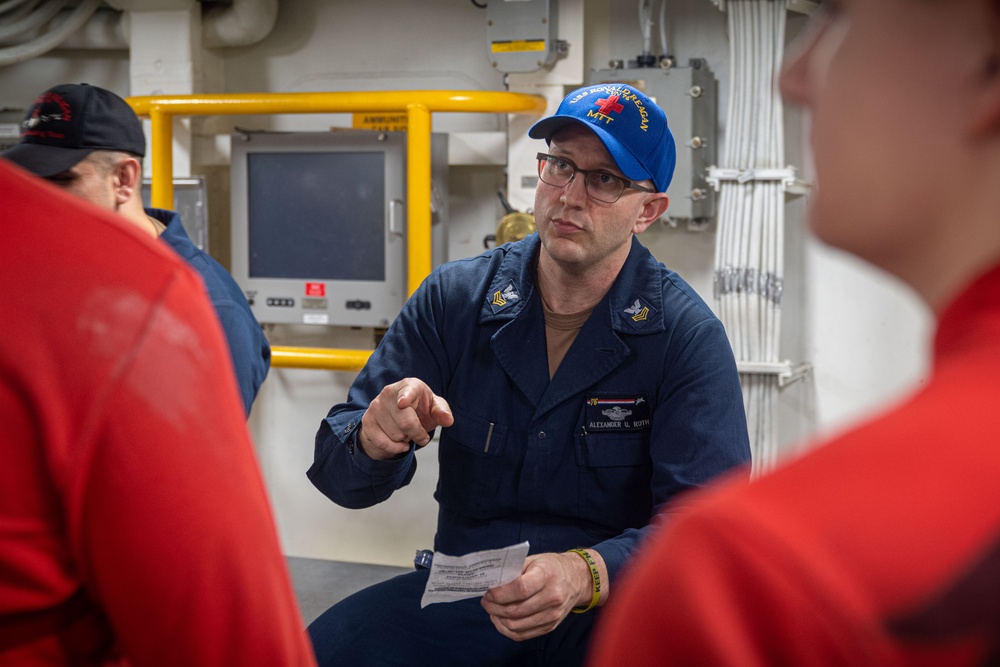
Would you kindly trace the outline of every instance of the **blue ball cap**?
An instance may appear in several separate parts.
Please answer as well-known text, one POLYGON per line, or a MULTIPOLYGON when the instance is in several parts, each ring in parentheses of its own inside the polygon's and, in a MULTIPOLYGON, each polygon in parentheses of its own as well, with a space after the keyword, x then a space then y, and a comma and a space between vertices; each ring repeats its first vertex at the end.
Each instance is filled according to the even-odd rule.
POLYGON ((606 83, 582 87, 572 92, 561 102, 555 114, 534 124, 527 134, 532 138, 549 140, 557 130, 571 123, 586 124, 600 139, 625 177, 635 181, 651 180, 658 191, 665 192, 671 181, 676 163, 676 147, 664 112, 646 95, 632 86, 621 83, 606 83))

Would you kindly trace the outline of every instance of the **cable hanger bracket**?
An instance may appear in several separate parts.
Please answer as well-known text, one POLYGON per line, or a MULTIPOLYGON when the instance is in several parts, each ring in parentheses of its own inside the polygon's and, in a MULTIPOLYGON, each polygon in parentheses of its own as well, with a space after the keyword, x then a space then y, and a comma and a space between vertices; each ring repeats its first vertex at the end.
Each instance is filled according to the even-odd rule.
POLYGON ((795 364, 788 360, 780 362, 763 362, 737 361, 737 371, 741 374, 769 375, 776 376, 779 388, 783 388, 809 375, 812 371, 812 364, 807 362, 795 364))
POLYGON ((803 196, 809 192, 811 184, 796 177, 795 167, 775 168, 755 168, 747 169, 723 168, 713 166, 708 169, 706 180, 716 191, 720 190, 722 182, 736 182, 740 184, 767 181, 779 181, 786 193, 796 196, 803 196))
MULTIPOLYGON (((819 0, 785 0, 788 11, 795 12, 807 15, 811 15, 819 8, 820 4, 819 0)), ((726 0, 712 0, 719 10, 726 11, 726 0)))

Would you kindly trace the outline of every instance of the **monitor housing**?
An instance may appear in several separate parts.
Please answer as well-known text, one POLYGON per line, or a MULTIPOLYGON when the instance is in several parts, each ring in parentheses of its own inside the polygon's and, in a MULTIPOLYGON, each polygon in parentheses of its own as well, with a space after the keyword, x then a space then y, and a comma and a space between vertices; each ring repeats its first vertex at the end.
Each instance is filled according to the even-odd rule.
MULTIPOLYGON (((232 204, 232 271, 260 323, 275 323, 386 327, 395 318, 407 297, 406 266, 406 133, 359 130, 337 130, 329 132, 236 132, 232 138, 231 192, 232 204)), ((433 135, 432 164, 447 166, 446 136, 433 135)), ((435 179, 436 201, 440 201, 440 178, 435 179)))

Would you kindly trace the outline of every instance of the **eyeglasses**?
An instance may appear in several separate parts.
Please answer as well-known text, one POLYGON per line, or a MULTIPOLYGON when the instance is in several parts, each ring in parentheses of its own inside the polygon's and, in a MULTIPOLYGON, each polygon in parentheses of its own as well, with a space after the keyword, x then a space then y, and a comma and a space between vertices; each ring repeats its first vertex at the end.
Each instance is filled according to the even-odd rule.
POLYGON ((620 198, 626 188, 638 191, 651 193, 655 191, 646 187, 638 185, 629 180, 603 170, 584 170, 580 169, 568 159, 543 153, 537 153, 539 178, 542 182, 555 187, 564 187, 573 181, 577 173, 583 174, 585 189, 588 195, 595 200, 606 203, 614 203, 620 198))

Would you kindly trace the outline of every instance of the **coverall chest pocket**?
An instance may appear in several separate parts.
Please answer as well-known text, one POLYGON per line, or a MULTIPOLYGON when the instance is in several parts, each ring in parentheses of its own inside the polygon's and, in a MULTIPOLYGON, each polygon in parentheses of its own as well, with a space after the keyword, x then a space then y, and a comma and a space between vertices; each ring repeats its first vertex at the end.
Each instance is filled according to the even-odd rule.
POLYGON ((647 394, 635 392, 598 393, 594 392, 585 398, 577 427, 579 435, 576 440, 576 457, 578 465, 587 468, 608 468, 638 466, 649 463, 649 438, 652 420, 650 402, 647 394))
POLYGON ((500 481, 504 474, 502 470, 504 452, 507 447, 507 429, 505 425, 453 408, 454 422, 452 426, 442 430, 440 438, 438 500, 449 509, 476 519, 485 519, 503 512, 504 508, 499 495, 500 481))
POLYGON ((582 516, 620 531, 629 527, 639 527, 648 522, 652 506, 651 487, 651 474, 652 468, 649 452, 649 431, 627 433, 583 433, 575 437, 575 451, 579 477, 579 505, 582 516))
POLYGON ((588 468, 607 468, 641 466, 649 463, 649 443, 648 432, 636 432, 634 433, 601 433, 597 434, 585 433, 577 437, 576 457, 578 465, 588 468))

